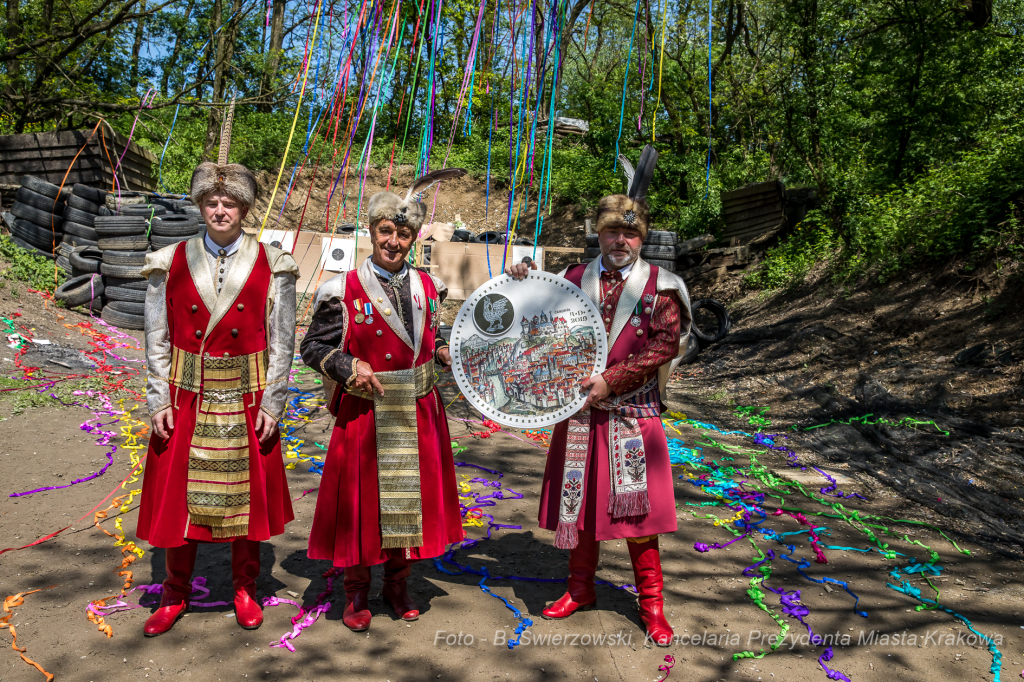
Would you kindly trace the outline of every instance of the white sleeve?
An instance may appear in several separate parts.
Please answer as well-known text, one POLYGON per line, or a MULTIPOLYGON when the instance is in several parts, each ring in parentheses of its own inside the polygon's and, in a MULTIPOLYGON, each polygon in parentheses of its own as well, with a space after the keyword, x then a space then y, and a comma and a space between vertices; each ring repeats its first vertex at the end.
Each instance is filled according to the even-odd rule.
POLYGON ((267 375, 268 385, 264 392, 261 404, 261 409, 279 422, 284 415, 288 392, 288 379, 294 356, 296 308, 296 276, 291 272, 282 272, 274 275, 272 282, 270 295, 272 308, 270 312, 268 329, 269 363, 267 375))
POLYGON ((170 395, 169 374, 171 355, 171 345, 169 337, 168 318, 166 303, 166 272, 160 270, 149 273, 145 310, 145 329, 146 357, 148 374, 146 393, 147 406, 151 416, 171 405, 170 395))

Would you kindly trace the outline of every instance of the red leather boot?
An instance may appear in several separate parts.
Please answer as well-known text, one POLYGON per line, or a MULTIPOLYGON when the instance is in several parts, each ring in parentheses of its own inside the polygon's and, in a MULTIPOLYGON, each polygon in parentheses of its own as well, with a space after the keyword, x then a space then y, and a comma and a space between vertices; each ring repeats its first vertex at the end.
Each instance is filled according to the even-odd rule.
POLYGON ((167 577, 163 584, 163 591, 160 606, 147 620, 144 627, 144 633, 147 638, 166 633, 187 610, 189 605, 188 597, 191 593, 191 579, 199 543, 189 540, 185 546, 165 549, 167 577))
POLYGON ((407 593, 407 580, 411 572, 411 565, 405 558, 391 558, 384 563, 384 573, 383 598, 403 621, 416 621, 420 614, 418 606, 407 593))
POLYGON ((638 595, 638 602, 641 619, 646 627, 648 637, 659 647, 670 646, 674 633, 663 612, 663 578, 661 566, 658 539, 656 535, 643 542, 627 542, 633 567, 638 595))
POLYGON ((252 630, 259 628, 263 621, 263 613, 256 597, 256 581, 260 573, 259 542, 240 538, 231 542, 232 554, 232 576, 235 595, 234 601, 236 621, 243 629, 252 630))
POLYGON ((558 600, 542 611, 542 616, 547 619, 561 619, 566 618, 579 610, 588 610, 596 606, 596 595, 594 580, 599 560, 600 546, 592 533, 579 532, 577 548, 570 549, 568 587, 567 592, 558 600))
POLYGON ((344 573, 344 584, 347 600, 346 608, 343 614, 343 623, 351 630, 357 632, 365 631, 369 628, 371 620, 371 613, 368 606, 368 595, 371 577, 369 567, 358 565, 345 568, 344 573))

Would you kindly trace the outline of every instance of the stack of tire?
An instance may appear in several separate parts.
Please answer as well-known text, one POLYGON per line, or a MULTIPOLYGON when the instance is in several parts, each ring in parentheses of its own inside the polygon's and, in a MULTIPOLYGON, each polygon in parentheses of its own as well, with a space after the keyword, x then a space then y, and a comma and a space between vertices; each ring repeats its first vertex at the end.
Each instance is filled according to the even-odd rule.
POLYGON ((11 227, 12 241, 22 248, 34 254, 53 259, 64 236, 63 228, 65 207, 69 192, 33 176, 25 175, 20 180, 21 185, 16 192, 11 212, 15 218, 11 227))
POLYGON ((150 248, 149 237, 151 217, 166 210, 162 207, 133 203, 129 204, 121 203, 118 215, 99 217, 95 222, 101 261, 99 269, 103 276, 105 304, 102 313, 103 320, 116 327, 135 330, 144 330, 144 317, 147 282, 140 273, 150 248))
POLYGON ((94 229, 94 222, 97 216, 110 214, 104 205, 106 192, 76 183, 72 188, 68 196, 63 216, 64 222, 64 237, 59 249, 57 263, 72 279, 87 274, 98 273, 98 256, 96 252, 97 235, 94 229), (94 247, 85 255, 75 259, 79 264, 78 268, 71 260, 76 249, 81 253, 90 247, 94 247), (84 258, 89 259, 89 263, 82 262, 84 258))
MULTIPOLYGON (((640 257, 651 265, 654 265, 674 273, 676 269, 676 245, 678 241, 678 236, 675 232, 655 230, 650 230, 641 248, 640 257)), ((582 262, 589 263, 601 255, 597 234, 588 234, 586 238, 586 248, 582 262)))

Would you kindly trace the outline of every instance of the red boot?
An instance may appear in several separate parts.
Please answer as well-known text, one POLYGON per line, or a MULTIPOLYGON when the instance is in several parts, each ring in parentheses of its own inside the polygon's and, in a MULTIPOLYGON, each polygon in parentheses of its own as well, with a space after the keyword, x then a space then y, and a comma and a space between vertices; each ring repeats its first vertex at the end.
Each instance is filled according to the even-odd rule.
POLYGON ((403 621, 416 621, 420 614, 418 606, 407 593, 407 580, 411 572, 411 565, 405 558, 391 558, 386 561, 384 567, 384 575, 383 598, 403 621))
POLYGON ((263 621, 263 613, 256 597, 256 580, 260 574, 259 542, 240 538, 231 542, 232 566, 232 576, 235 595, 234 601, 236 621, 243 629, 252 630, 259 628, 263 621))
POLYGON ((643 542, 627 542, 633 567, 638 595, 638 601, 641 619, 646 627, 648 637, 659 647, 666 647, 670 645, 674 634, 663 613, 663 580, 657 535, 643 542))
POLYGON ((593 534, 580 531, 578 535, 578 546, 570 550, 568 586, 567 592, 558 600, 542 611, 542 616, 547 619, 561 619, 566 618, 579 610, 588 610, 596 606, 596 595, 594 579, 598 564, 600 551, 600 545, 593 534))
POLYGON ((144 627, 144 633, 147 638, 166 633, 187 610, 189 605, 188 598, 192 590, 190 581, 196 558, 198 543, 189 540, 185 546, 166 549, 166 565, 167 577, 163 584, 163 591, 160 606, 147 620, 144 627))
POLYGON ((351 630, 357 632, 365 631, 369 628, 371 620, 371 613, 368 606, 368 595, 371 577, 369 567, 358 565, 345 568, 344 573, 344 586, 347 599, 347 603, 343 616, 343 623, 351 630))

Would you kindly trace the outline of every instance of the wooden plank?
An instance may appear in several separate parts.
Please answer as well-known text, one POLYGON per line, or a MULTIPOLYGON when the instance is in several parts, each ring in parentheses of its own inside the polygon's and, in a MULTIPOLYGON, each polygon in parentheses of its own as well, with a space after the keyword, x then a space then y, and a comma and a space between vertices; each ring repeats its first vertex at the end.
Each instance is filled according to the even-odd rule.
POLYGON ((778 191, 782 185, 777 180, 748 185, 738 189, 727 192, 722 192, 721 197, 722 201, 728 201, 754 194, 765 192, 771 189, 778 191))
POLYGON ((776 213, 760 216, 746 220, 733 223, 728 223, 722 233, 734 233, 750 227, 754 227, 760 225, 774 225, 780 223, 784 218, 784 214, 780 211, 776 213))
POLYGON ((780 195, 774 188, 768 191, 751 194, 736 198, 722 200, 723 208, 730 208, 741 207, 747 205, 755 205, 769 201, 780 201, 780 195))
POLYGON ((782 206, 777 202, 768 203, 745 210, 732 213, 726 213, 724 217, 727 225, 757 217, 782 212, 782 206))
POLYGON ((776 231, 780 226, 771 226, 766 228, 765 227, 753 228, 743 232, 727 235, 723 235, 723 239, 734 239, 742 241, 749 240, 761 235, 776 231))

